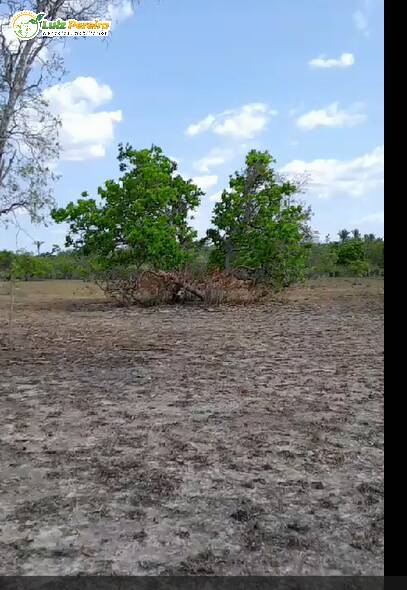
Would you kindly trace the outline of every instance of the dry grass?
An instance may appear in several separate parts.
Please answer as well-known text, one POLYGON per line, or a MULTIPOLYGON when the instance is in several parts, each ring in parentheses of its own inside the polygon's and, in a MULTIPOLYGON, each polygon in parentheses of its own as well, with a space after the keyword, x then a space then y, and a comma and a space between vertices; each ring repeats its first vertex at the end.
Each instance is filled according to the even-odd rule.
MULTIPOLYGON (((50 306, 62 307, 64 303, 68 307, 77 304, 94 304, 108 302, 108 299, 97 285, 80 281, 35 281, 31 282, 16 282, 15 306, 50 306)), ((339 279, 318 279, 307 281, 303 284, 294 286, 276 298, 286 302, 317 301, 320 297, 324 300, 345 297, 354 298, 358 297, 365 298, 371 296, 384 296, 384 283, 382 279, 364 279, 343 278, 339 279)), ((218 288, 215 282, 212 293, 208 290, 208 299, 212 298, 212 303, 228 303, 228 298, 224 293, 224 286, 218 288)), ((0 308, 8 307, 10 302, 11 283, 0 282, 0 308)), ((235 289, 232 302, 241 303, 250 302, 250 298, 243 293, 239 295, 239 289, 235 289)), ((241 291, 246 291, 244 284, 241 291)))
MULTIPOLYGON (((105 301, 105 296, 97 286, 92 284, 79 281, 34 281, 30 282, 17 282, 16 287, 16 305, 32 305, 52 303, 50 304, 65 302, 69 303, 76 302, 97 301, 105 301)), ((0 282, 0 308, 8 305, 10 295, 11 283, 0 282)))

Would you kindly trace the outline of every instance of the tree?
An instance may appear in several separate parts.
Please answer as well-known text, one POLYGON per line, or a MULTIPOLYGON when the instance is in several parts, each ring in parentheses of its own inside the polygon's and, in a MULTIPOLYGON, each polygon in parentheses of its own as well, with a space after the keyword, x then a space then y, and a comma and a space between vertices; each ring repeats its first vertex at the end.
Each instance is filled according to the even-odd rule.
POLYGON ((355 229, 351 231, 354 240, 360 240, 362 237, 361 233, 359 229, 355 229))
POLYGON ((371 268, 374 273, 379 274, 383 272, 384 268, 384 241, 380 238, 376 238, 375 234, 370 234, 364 243, 365 251, 365 258, 369 261, 371 268))
POLYGON ((370 266, 368 261, 366 260, 357 260, 349 264, 349 268, 353 275, 354 275, 361 278, 363 277, 367 277, 369 274, 370 270, 370 266))
POLYGON ((176 174, 177 164, 165 156, 160 148, 154 146, 150 149, 134 150, 130 145, 124 146, 120 145, 118 158, 122 175, 118 181, 110 180, 106 181, 105 186, 98 189, 100 204, 86 193, 75 203, 69 203, 67 207, 53 211, 52 216, 57 223, 68 222, 70 226, 70 232, 66 241, 66 247, 73 247, 87 255, 97 256, 104 268, 133 265, 138 269, 146 268, 164 270, 179 268, 186 260, 196 234, 189 225, 188 218, 191 212, 199 205, 202 192, 196 185, 176 174))
POLYGON ((323 243, 316 243, 312 244, 307 262, 310 276, 326 275, 331 276, 335 275, 336 267, 338 260, 338 253, 334 245, 328 242, 323 243))
POLYGON ((9 29, 9 21, 13 14, 23 10, 45 15, 50 20, 61 18, 86 19, 100 17, 115 5, 120 4, 120 0, 78 0, 74 2, 67 0, 7 0, 0 3, 0 220, 21 208, 29 212, 33 220, 41 220, 41 212, 53 203, 52 188, 55 177, 52 165, 59 155, 58 131, 59 120, 49 112, 48 105, 44 97, 44 89, 61 78, 64 72, 62 52, 56 38, 38 36, 31 40, 20 42, 9 29))
POLYGON ((300 277, 304 268, 306 255, 304 243, 310 240, 310 233, 307 223, 310 217, 310 210, 294 200, 299 186, 278 177, 273 167, 275 161, 269 153, 253 150, 247 155, 245 168, 235 173, 230 179, 230 189, 223 192, 221 200, 215 207, 212 222, 215 228, 208 230, 207 236, 215 246, 211 254, 212 263, 229 271, 235 269, 245 269, 253 278, 270 282, 276 287, 286 286, 300 277))
POLYGON ((34 279, 43 279, 50 275, 50 266, 48 261, 40 257, 36 257, 29 253, 20 250, 14 258, 12 268, 13 277, 19 280, 28 281, 34 279))
POLYGON ((0 251, 0 280, 9 279, 11 275, 11 271, 14 258, 14 254, 8 251, 0 251))
POLYGON ((62 250, 61 247, 57 244, 53 244, 51 252, 51 255, 57 255, 61 254, 62 250))
POLYGON ((351 234, 350 233, 347 229, 342 229, 338 234, 339 237, 341 242, 343 243, 349 240, 351 234))
POLYGON ((364 237, 365 242, 375 242, 377 239, 375 234, 373 233, 369 233, 371 234, 365 234, 364 237))
POLYGON ((36 247, 37 251, 37 255, 40 256, 41 247, 45 242, 38 240, 34 241, 34 243, 36 247))
POLYGON ((365 261, 365 251, 363 242, 359 240, 349 240, 339 244, 338 253, 338 263, 345 266, 349 265, 354 262, 365 261))

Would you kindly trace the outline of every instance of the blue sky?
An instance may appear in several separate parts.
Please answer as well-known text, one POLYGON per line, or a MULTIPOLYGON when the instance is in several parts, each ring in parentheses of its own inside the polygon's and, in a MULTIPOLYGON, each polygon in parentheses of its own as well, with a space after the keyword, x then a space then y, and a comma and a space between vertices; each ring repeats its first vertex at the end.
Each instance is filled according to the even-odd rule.
MULTIPOLYGON (((61 138, 65 150, 58 168, 61 178, 56 187, 55 197, 60 205, 77 199, 84 189, 92 195, 107 178, 118 178, 117 143, 128 142, 138 148, 160 145, 168 155, 178 160, 182 174, 196 179, 207 192, 194 222, 201 233, 209 226, 212 208, 220 191, 227 186, 228 176, 243 165, 245 153, 252 147, 269 149, 278 162, 278 168, 288 176, 307 175, 307 191, 302 197, 314 210, 313 227, 324 236, 329 232, 333 237, 341 227, 359 227, 364 232, 383 234, 383 145, 384 141, 383 88, 383 0, 250 0, 145 0, 132 14, 127 1, 116 15, 117 22, 107 45, 94 38, 66 41, 65 58, 69 73, 62 84, 47 91, 51 108, 61 116, 65 129, 61 138)), ((18 246, 32 249, 31 238, 45 241, 44 249, 64 242, 64 228, 60 226, 33 227, 22 214, 18 221, 31 237, 22 232, 18 236, 18 246)), ((16 243, 15 228, 0 231, 0 248, 14 248, 16 243)))

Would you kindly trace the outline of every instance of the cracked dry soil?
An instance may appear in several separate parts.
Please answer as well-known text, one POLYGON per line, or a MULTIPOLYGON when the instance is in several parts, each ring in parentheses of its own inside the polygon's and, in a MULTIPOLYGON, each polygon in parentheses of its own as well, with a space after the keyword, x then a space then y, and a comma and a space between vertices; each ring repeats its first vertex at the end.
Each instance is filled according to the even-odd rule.
POLYGON ((47 575, 103 574, 166 575, 226 575, 271 574, 380 575, 383 571, 383 294, 380 282, 320 282, 291 290, 283 304, 267 303, 250 307, 175 307, 123 310, 105 303, 100 295, 89 297, 78 284, 58 285, 18 285, 10 343, 8 285, 0 285, 0 574, 47 575))

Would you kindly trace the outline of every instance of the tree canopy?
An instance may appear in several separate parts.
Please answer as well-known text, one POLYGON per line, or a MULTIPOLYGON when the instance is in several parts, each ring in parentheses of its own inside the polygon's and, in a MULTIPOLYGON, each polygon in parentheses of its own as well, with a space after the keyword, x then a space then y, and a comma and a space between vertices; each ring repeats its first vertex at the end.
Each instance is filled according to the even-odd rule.
POLYGON ((247 155, 245 168, 231 176, 228 190, 223 192, 220 202, 216 204, 212 221, 214 228, 209 230, 207 235, 214 245, 212 256, 213 263, 227 270, 245 268, 254 278, 271 282, 275 287, 287 285, 301 277, 305 263, 305 242, 309 239, 310 233, 307 223, 310 217, 310 211, 295 199, 300 187, 290 181, 280 178, 274 168, 275 161, 270 153, 253 150, 247 155))
POLYGON ((104 266, 109 267, 116 265, 130 264, 140 268, 144 266, 162 270, 177 268, 184 263, 197 233, 189 225, 190 216, 199 203, 203 193, 193 182, 183 179, 177 172, 177 164, 163 154, 162 149, 154 146, 150 149, 136 150, 129 146, 120 145, 118 158, 122 175, 118 181, 108 180, 98 191, 99 199, 90 198, 86 192, 76 203, 69 203, 67 207, 52 211, 52 215, 55 222, 68 222, 71 228, 65 245, 81 250, 84 254, 98 256, 104 266))

